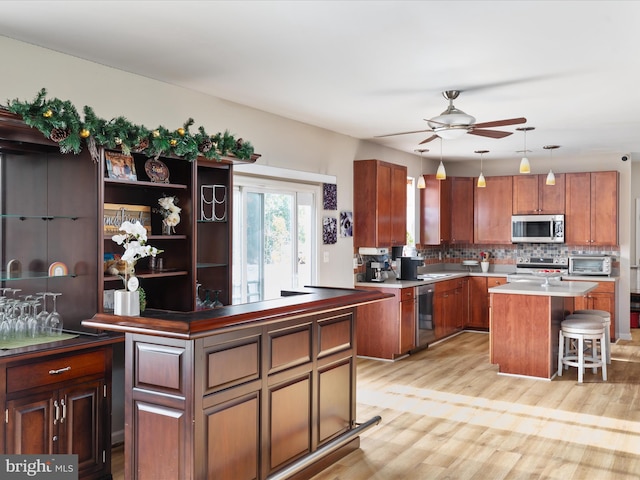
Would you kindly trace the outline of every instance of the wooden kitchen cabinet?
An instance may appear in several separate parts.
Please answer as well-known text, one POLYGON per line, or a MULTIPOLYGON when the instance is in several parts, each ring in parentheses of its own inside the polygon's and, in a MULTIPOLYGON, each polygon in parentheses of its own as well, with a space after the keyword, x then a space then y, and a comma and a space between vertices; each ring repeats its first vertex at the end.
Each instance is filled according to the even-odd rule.
POLYGON ((470 308, 469 319, 466 326, 477 329, 489 329, 489 296, 488 289, 497 286, 507 283, 506 277, 494 276, 474 276, 469 278, 469 288, 470 308))
POLYGON ((111 366, 112 358, 111 347, 100 347, 21 360, 19 356, 3 365, 2 373, 6 380, 5 400, 5 431, 6 438, 4 454, 78 454, 78 476, 82 479, 95 479, 110 478, 111 422, 111 366))
POLYGON ((353 218, 354 222, 354 247, 387 247, 406 244, 406 199, 407 167, 378 160, 356 160, 354 164, 354 186, 353 190, 354 202, 353 218))
POLYGON ((513 195, 512 212, 514 215, 527 214, 563 214, 565 211, 565 174, 556 174, 556 185, 546 185, 547 174, 542 175, 521 175, 513 176, 513 195))
POLYGON ((464 308, 462 302, 462 284, 461 279, 454 279, 436 282, 435 286, 434 305, 434 331, 436 339, 442 339, 463 329, 463 321, 462 316, 464 308))
POLYGON ((415 347, 416 327, 416 304, 415 287, 399 288, 362 287, 360 285, 357 289, 376 290, 395 296, 377 303, 358 306, 357 311, 358 326, 356 330, 357 336, 357 355, 387 359, 393 359, 406 354, 415 347))
POLYGON ((450 177, 444 180, 436 180, 435 175, 424 175, 426 187, 420 190, 420 243, 426 245, 459 244, 469 244, 473 242, 473 177, 450 177))
POLYGON ((565 243, 571 245, 591 245, 614 246, 618 245, 618 195, 619 173, 615 171, 600 172, 566 173, 565 243))
POLYGON ((511 226, 513 181, 511 176, 495 176, 486 178, 486 187, 482 188, 474 187, 474 244, 511 244, 511 226))
POLYGON ((574 298, 574 310, 592 309, 597 310, 603 310, 609 312, 611 319, 610 331, 611 339, 615 340, 615 312, 616 286, 615 282, 608 282, 598 282, 598 287, 587 294, 586 296, 574 298))

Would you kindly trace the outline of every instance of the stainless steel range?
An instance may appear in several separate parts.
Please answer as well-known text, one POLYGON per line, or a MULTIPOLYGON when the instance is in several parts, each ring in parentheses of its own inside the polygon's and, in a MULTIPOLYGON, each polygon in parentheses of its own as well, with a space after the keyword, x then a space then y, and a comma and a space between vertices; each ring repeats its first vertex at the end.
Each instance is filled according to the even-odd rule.
POLYGON ((559 273, 563 275, 568 275, 569 261, 568 257, 562 256, 546 257, 524 256, 516 258, 516 273, 507 275, 507 282, 526 281, 540 281, 539 278, 534 277, 533 273, 539 270, 548 270, 559 273))

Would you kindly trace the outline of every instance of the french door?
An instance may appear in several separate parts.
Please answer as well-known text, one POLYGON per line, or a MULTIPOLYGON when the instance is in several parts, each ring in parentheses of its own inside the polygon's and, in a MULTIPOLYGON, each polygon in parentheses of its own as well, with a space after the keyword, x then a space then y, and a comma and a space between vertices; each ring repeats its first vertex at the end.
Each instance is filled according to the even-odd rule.
POLYGON ((315 241, 315 206, 316 192, 310 186, 262 180, 241 177, 234 179, 233 260, 232 282, 233 286, 233 303, 237 304, 277 298, 281 296, 281 291, 314 283, 316 250, 315 241))

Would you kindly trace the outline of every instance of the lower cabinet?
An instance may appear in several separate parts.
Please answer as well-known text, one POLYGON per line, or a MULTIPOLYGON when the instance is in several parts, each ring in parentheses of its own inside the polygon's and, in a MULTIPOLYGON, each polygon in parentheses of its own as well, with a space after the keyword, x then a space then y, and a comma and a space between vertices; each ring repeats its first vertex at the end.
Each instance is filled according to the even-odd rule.
POLYGON ((355 427, 355 321, 353 308, 292 319, 185 340, 127 333, 127 368, 126 391, 133 392, 125 410, 126 420, 125 443, 131 453, 125 460, 125 478, 218 479, 263 479, 355 427))
POLYGON ((506 277, 502 276, 473 276, 469 278, 469 294, 470 310, 466 326, 475 329, 489 329, 489 296, 488 289, 497 286, 502 285, 506 283, 506 277))
POLYGON ((416 304, 415 287, 397 288, 359 287, 359 289, 370 290, 375 290, 394 295, 395 297, 379 302, 357 306, 358 315, 357 342, 357 354, 376 358, 393 359, 406 354, 416 346, 416 304))
MULTIPOLYGON (((435 283, 434 310, 434 327, 436 339, 440 339, 462 330, 463 326, 463 312, 465 311, 464 304, 462 283, 462 279, 453 279, 435 283)), ((466 301, 468 302, 468 296, 466 301)))
POLYGON ((613 341, 615 338, 615 302, 616 294, 615 290, 616 286, 615 282, 609 281, 605 282, 598 282, 598 287, 590 292, 585 297, 578 297, 574 298, 574 310, 588 309, 603 310, 609 312, 611 316, 610 334, 613 341))
POLYGON ((49 356, 22 361, 18 360, 7 363, 3 371, 6 375, 5 428, 5 454, 78 454, 78 476, 82 479, 110 478, 111 418, 110 392, 111 388, 111 346, 92 350, 49 356))

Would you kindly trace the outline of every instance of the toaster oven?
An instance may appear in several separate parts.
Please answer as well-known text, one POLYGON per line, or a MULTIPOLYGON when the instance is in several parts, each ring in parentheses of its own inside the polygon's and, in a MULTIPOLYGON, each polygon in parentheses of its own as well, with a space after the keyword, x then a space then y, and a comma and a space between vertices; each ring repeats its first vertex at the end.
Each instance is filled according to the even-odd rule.
POLYGON ((569 256, 569 275, 594 275, 609 276, 612 272, 612 257, 605 255, 581 255, 577 256, 569 256))

